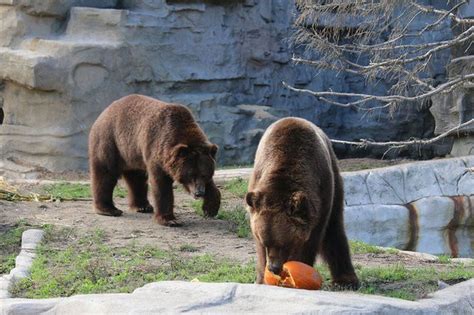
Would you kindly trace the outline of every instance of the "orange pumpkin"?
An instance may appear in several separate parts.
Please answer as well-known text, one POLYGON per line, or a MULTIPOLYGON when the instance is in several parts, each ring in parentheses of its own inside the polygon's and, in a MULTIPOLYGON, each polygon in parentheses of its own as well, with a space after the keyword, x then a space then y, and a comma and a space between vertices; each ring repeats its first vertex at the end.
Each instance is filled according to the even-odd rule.
POLYGON ((313 268, 313 267, 298 261, 289 261, 283 265, 281 273, 277 275, 274 274, 266 268, 264 276, 264 283, 268 285, 273 285, 285 287, 302 289, 313 290, 317 290, 321 288, 323 281, 321 276, 318 271, 313 268))

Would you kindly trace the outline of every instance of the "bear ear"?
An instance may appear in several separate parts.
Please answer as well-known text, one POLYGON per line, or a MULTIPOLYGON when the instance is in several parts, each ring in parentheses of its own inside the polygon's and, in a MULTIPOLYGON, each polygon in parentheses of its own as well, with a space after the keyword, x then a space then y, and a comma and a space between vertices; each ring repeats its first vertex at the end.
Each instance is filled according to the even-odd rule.
POLYGON ((213 156, 211 157, 215 159, 218 149, 218 146, 214 144, 211 144, 210 147, 210 155, 213 156))
POLYGON ((308 218, 309 212, 309 201, 305 193, 301 191, 296 191, 298 192, 295 192, 291 195, 288 210, 288 215, 292 217, 299 218, 305 220, 308 218))
POLYGON ((252 210, 257 210, 257 209, 259 205, 259 201, 261 197, 261 194, 258 192, 248 192, 246 195, 245 199, 248 206, 250 206, 252 210))
POLYGON ((188 145, 184 144, 179 144, 175 146, 173 150, 174 150, 174 155, 178 157, 184 157, 189 155, 190 151, 190 149, 188 145))

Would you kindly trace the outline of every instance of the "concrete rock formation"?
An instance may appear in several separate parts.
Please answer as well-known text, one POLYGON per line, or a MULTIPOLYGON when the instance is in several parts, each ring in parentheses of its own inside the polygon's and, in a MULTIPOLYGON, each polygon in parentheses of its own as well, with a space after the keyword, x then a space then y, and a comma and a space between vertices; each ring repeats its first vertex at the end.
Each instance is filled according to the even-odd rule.
POLYGON ((472 242, 474 238, 474 174, 471 170, 474 166, 474 155, 469 157, 412 163, 372 170, 343 173, 345 189, 345 222, 348 239, 358 240, 377 245, 433 254, 448 254, 454 257, 473 257, 474 249, 472 242))
MULTIPOLYGON (((47 0, 43 1, 21 0, 0 0, 0 173, 32 178, 43 169, 58 171, 87 168, 87 136, 90 126, 102 110, 114 100, 131 93, 141 93, 167 101, 183 103, 191 108, 211 139, 221 147, 218 159, 221 164, 250 163, 263 130, 277 118, 288 115, 304 117, 322 127, 331 137, 350 140, 373 137, 377 140, 404 139, 413 136, 421 137, 431 134, 434 125, 428 110, 404 109, 391 115, 387 112, 368 117, 363 113, 333 107, 322 103, 310 96, 290 92, 281 86, 283 80, 300 87, 318 90, 326 89, 360 92, 380 92, 387 88, 383 82, 368 88, 360 78, 328 72, 316 72, 308 66, 291 64, 290 58, 294 51, 289 44, 294 6, 292 1, 229 0, 225 1, 137 0, 47 0)), ((433 38, 445 39, 451 37, 451 30, 431 32, 433 38)), ((441 65, 433 70, 438 78, 445 76, 441 65)), ((349 148, 338 147, 339 153, 344 154, 349 148)), ((440 65, 449 56, 439 55, 440 65)), ((431 155, 445 154, 435 148, 431 155)))
POLYGON ((346 314, 415 314, 419 315, 448 314, 472 314, 474 294, 474 278, 431 294, 428 298, 417 301, 411 301, 379 296, 373 296, 348 292, 338 292, 299 290, 263 285, 227 283, 193 283, 178 281, 167 281, 148 284, 130 294, 100 294, 78 295, 65 298, 43 299, 12 299, 0 300, 0 314, 7 314, 117 314, 157 314, 165 313, 176 314, 180 313, 203 314, 346 314))
MULTIPOLYGON (((383 168, 342 173, 344 182, 345 198, 344 220, 347 235, 349 239, 362 241, 370 244, 439 255, 443 254, 455 257, 474 257, 474 155, 465 157, 410 163, 383 168)), ((251 168, 233 170, 218 170, 214 179, 218 182, 226 181, 232 176, 248 179, 252 171, 251 168)))

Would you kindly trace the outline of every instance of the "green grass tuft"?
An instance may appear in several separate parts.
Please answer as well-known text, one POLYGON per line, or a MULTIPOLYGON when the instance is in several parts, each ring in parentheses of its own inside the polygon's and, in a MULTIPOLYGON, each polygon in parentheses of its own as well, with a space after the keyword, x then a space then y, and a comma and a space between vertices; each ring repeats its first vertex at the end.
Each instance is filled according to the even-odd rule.
POLYGON ((194 209, 195 213, 202 217, 204 217, 204 213, 202 209, 203 204, 203 200, 201 199, 197 199, 199 200, 195 200, 191 201, 190 206, 194 209))
POLYGON ((439 255, 438 258, 438 262, 444 264, 448 264, 452 261, 451 260, 450 256, 446 255, 439 255))
POLYGON ((237 206, 232 210, 221 210, 218 214, 216 218, 227 221, 233 223, 234 227, 236 233, 239 238, 248 238, 251 234, 251 230, 248 218, 247 219, 246 210, 241 206, 237 206))
POLYGON ((399 251, 398 250, 394 248, 390 248, 384 249, 377 246, 372 245, 359 241, 354 240, 350 240, 349 243, 350 248, 352 254, 365 254, 369 253, 376 254, 386 253, 391 254, 395 254, 399 251))
MULTIPOLYGON (((75 199, 90 198, 92 197, 91 188, 89 184, 82 184, 70 183, 64 182, 66 183, 59 183, 55 184, 47 185, 43 188, 44 193, 51 195, 55 199, 75 199)), ((114 191, 114 197, 125 198, 127 194, 125 189, 117 185, 114 191)))
MULTIPOLYGON (((236 233, 239 238, 246 238, 251 235, 251 231, 249 221, 246 214, 246 211, 243 207, 239 205, 230 210, 221 208, 218 213, 216 217, 218 219, 230 222, 233 226, 233 229, 236 233)), ((204 216, 202 209, 203 200, 193 200, 190 205, 199 216, 204 216)))
POLYGON ((237 197, 242 198, 246 196, 248 185, 248 181, 241 178, 239 178, 231 180, 224 185, 224 189, 237 196, 237 197))

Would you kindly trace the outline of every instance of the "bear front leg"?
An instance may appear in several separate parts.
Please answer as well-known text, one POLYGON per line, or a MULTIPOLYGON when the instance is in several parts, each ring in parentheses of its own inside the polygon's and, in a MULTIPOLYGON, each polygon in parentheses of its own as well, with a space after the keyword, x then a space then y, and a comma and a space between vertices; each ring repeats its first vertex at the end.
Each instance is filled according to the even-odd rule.
POLYGON ((115 207, 113 201, 113 192, 117 182, 118 177, 110 173, 106 168, 98 166, 95 162, 91 162, 91 185, 93 197, 93 201, 94 209, 97 214, 109 216, 121 216, 123 212, 115 207))
POLYGON ((256 241, 256 251, 257 255, 256 270, 256 284, 264 284, 264 276, 266 265, 266 251, 264 246, 258 241, 256 241))
POLYGON ((147 198, 148 187, 147 182, 147 177, 146 172, 142 171, 127 171, 122 174, 127 184, 128 188, 129 207, 131 211, 143 213, 153 213, 153 208, 150 204, 147 198))
POLYGON ((324 238, 322 244, 322 253, 330 269, 333 284, 337 287, 355 290, 359 288, 360 284, 352 264, 348 242, 345 232, 343 220, 343 208, 342 181, 340 177, 336 176, 336 189, 333 208, 331 212, 324 238))
POLYGON ((155 222, 159 224, 164 226, 177 227, 183 225, 178 222, 173 212, 174 201, 173 190, 172 184, 173 182, 172 178, 162 171, 158 170, 159 171, 149 172, 152 196, 154 201, 154 218, 155 222))
POLYGON ((219 190, 213 181, 211 180, 212 181, 208 183, 205 188, 205 192, 203 204, 202 209, 206 217, 215 217, 217 214, 220 207, 221 199, 221 195, 219 190))

